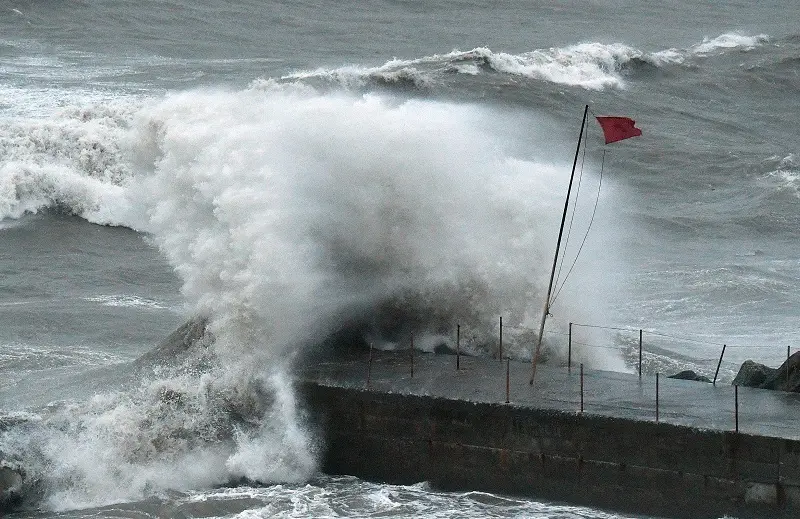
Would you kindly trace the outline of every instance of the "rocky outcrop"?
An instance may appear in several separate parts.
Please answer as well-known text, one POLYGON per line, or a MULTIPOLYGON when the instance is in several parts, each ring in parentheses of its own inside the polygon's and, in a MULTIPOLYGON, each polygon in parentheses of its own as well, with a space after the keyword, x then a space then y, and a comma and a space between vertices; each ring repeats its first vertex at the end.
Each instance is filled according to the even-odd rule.
POLYGON ((800 392, 800 350, 790 356, 780 367, 776 369, 748 360, 743 363, 738 373, 733 382, 734 385, 791 392, 800 392))
POLYGON ((713 382, 709 378, 698 374, 691 370, 685 370, 673 375, 668 376, 668 378, 679 379, 684 380, 699 381, 709 383, 713 382))
POLYGON ((166 364, 170 365, 178 363, 195 349, 207 349, 214 339, 207 330, 208 319, 200 317, 196 317, 183 324, 156 347, 143 355, 135 361, 135 365, 140 366, 162 365, 166 364))

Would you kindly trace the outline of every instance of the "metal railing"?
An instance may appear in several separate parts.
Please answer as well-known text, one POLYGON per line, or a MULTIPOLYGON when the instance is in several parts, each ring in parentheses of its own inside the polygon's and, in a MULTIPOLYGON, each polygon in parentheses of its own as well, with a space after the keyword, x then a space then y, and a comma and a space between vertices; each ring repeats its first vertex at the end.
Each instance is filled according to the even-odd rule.
MULTIPOLYGON (((647 353, 648 338, 653 338, 721 347, 719 359, 693 359, 699 362, 717 363, 711 385, 715 387, 726 350, 732 348, 747 348, 751 350, 775 349, 777 346, 751 345, 735 345, 661 332, 650 329, 569 322, 567 332, 553 331, 545 332, 551 335, 560 335, 565 337, 567 342, 567 361, 566 366, 568 373, 572 373, 574 346, 580 346, 585 354, 586 349, 598 349, 622 352, 626 347, 618 344, 608 345, 576 340, 577 329, 592 329, 610 331, 633 335, 633 341, 629 341, 628 349, 633 345, 633 353, 636 364, 636 372, 640 381, 643 375, 643 359, 647 353)), ((510 363, 511 359, 508 348, 504 348, 504 324, 500 316, 497 340, 496 358, 505 362, 505 404, 511 403, 510 363)), ((455 369, 458 373, 462 368, 461 323, 455 323, 455 369)), ((661 421, 661 371, 655 371, 655 422, 661 421)), ((578 362, 580 373, 580 392, 579 413, 585 413, 585 401, 584 362, 578 362)), ((734 431, 739 432, 739 386, 734 384, 733 391, 734 431)), ((415 375, 415 355, 414 336, 411 332, 408 343, 410 375, 412 380, 415 375)), ((373 348, 370 346, 366 384, 367 389, 372 389, 373 348)), ((516 331, 531 332, 534 330, 520 327, 513 327, 516 331)), ((786 346, 786 358, 791 357, 791 347, 786 346)), ((632 408, 629 410, 641 412, 646 409, 632 408)), ((789 372, 787 368, 786 375, 789 382, 789 372)), ((662 348, 662 354, 667 351, 662 348)))

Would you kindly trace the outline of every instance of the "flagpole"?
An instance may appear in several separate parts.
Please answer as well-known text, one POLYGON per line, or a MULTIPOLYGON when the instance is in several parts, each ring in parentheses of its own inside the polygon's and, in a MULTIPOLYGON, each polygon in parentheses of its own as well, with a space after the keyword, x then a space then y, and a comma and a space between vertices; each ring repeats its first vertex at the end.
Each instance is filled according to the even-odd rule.
POLYGON ((537 364, 543 337, 546 319, 549 314, 550 302, 558 259, 560 246, 562 240, 563 234, 575 172, 587 117, 589 106, 587 103, 584 110, 580 131, 566 197, 560 227, 547 294, 544 305, 542 318, 534 354, 532 360, 532 372, 530 384, 533 385, 535 377, 537 364))

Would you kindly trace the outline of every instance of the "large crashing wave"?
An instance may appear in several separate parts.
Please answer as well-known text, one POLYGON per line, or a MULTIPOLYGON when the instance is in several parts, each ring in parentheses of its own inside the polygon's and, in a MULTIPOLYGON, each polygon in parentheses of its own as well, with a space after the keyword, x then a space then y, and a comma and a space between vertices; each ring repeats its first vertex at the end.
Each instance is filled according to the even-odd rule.
MULTIPOLYGON (((268 86, 241 93, 208 92, 178 95, 141 114, 136 141, 155 143, 135 159, 143 174, 136 190, 139 206, 148 208, 148 230, 184 280, 184 293, 199 314, 214 316, 215 333, 225 342, 223 330, 243 330, 260 340, 268 336, 271 350, 291 348, 345 322, 360 325, 378 340, 399 341, 397 325, 383 322, 403 322, 407 331, 447 334, 458 319, 491 333, 500 311, 510 314, 509 321, 524 322, 532 296, 538 295, 536 281, 544 277, 542 244, 548 242, 553 217, 550 181, 556 170, 549 164, 538 165, 513 159, 502 152, 505 144, 484 129, 493 115, 475 107, 418 101, 398 102, 375 96, 320 95, 303 89, 268 86)), ((235 334, 221 349, 235 358, 252 339, 235 334)))
MULTIPOLYGON (((302 426, 286 372, 293 353, 346 325, 360 331, 365 339, 389 347, 407 340, 412 330, 423 348, 452 340, 456 322, 476 353, 493 341, 500 313, 509 324, 525 325, 538 312, 564 179, 564 164, 535 163, 513 158, 496 129, 506 125, 495 112, 467 105, 321 93, 306 87, 265 82, 245 91, 198 91, 175 94, 152 104, 67 110, 46 121, 20 121, 4 126, 3 145, 13 152, 3 166, 4 219, 55 205, 97 223, 129 226, 148 233, 180 275, 190 314, 207 316, 213 343, 202 345, 177 368, 154 365, 127 389, 60 406, 0 433, 0 451, 14 455, 46 508, 65 509, 137 499, 169 490, 206 487, 244 478, 265 482, 302 480, 315 470, 314 438, 302 426)), ((523 356, 531 343, 506 334, 506 347, 523 356)))

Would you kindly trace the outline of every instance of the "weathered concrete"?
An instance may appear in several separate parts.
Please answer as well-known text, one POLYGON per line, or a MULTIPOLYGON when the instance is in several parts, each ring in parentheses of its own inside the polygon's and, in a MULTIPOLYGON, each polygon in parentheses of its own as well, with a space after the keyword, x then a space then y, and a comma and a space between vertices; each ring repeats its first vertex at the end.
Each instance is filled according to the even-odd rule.
POLYGON ((800 433, 797 395, 740 388, 739 433, 735 432, 733 389, 664 378, 660 380, 659 424, 655 422, 655 383, 653 378, 594 371, 585 373, 584 413, 580 413, 580 380, 577 370, 548 366, 540 368, 533 389, 528 384, 528 363, 511 363, 510 404, 505 403, 505 364, 497 361, 461 357, 461 370, 456 373, 454 356, 416 355, 414 379, 410 379, 410 355, 404 354, 376 353, 370 369, 365 359, 333 361, 302 371, 298 380, 312 417, 325 433, 327 450, 322 470, 388 482, 407 483, 425 480, 442 489, 477 489, 511 493, 673 517, 800 517, 800 433))

